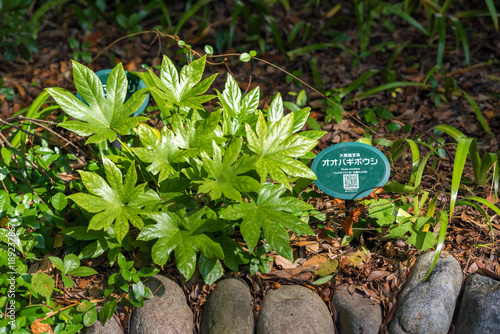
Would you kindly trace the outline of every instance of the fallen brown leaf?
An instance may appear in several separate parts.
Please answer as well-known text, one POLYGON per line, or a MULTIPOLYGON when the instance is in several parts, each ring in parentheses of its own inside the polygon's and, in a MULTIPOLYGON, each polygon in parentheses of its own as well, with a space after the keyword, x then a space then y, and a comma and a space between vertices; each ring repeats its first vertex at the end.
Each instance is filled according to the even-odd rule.
POLYGON ((351 265, 351 264, 355 267, 359 266, 362 262, 367 263, 371 260, 371 256, 368 250, 366 254, 365 252, 361 250, 359 250, 354 253, 343 257, 341 262, 343 266, 347 265, 351 265))
POLYGON ((380 279, 384 277, 385 277, 391 273, 388 271, 372 271, 368 277, 367 276, 367 281, 379 280, 380 279))
POLYGON ((41 323, 39 319, 35 320, 31 325, 30 328, 33 334, 40 334, 45 333, 54 334, 50 325, 49 324, 41 323))
POLYGON ((295 268, 291 269, 273 270, 268 273, 264 274, 261 274, 258 276, 264 279, 277 278, 277 277, 281 278, 285 278, 287 279, 295 277, 305 271, 310 271, 314 268, 311 266, 306 266, 302 265, 302 266, 295 268))
POLYGON ((353 232, 352 227, 354 223, 358 222, 359 219, 364 210, 364 205, 363 207, 362 205, 355 208, 350 211, 348 216, 345 218, 341 224, 344 231, 348 236, 352 236, 353 232))
POLYGON ((314 254, 318 252, 320 248, 320 244, 318 242, 314 241, 313 242, 309 242, 305 247, 306 251, 306 253, 310 254, 312 253, 314 254))
POLYGON ((323 253, 319 254, 318 254, 312 257, 302 264, 302 266, 316 265, 314 266, 316 266, 321 264, 327 261, 328 257, 327 254, 323 253))
POLYGON ((283 269, 292 269, 297 267, 297 265, 296 265, 287 259, 279 255, 276 255, 274 258, 275 264, 283 269))

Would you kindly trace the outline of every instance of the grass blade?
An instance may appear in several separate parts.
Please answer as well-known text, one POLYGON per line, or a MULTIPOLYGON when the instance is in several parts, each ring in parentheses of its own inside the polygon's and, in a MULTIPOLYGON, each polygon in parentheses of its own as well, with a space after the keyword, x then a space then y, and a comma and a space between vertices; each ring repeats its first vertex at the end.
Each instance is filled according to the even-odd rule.
POLYGON ((457 148, 454 161, 451 187, 450 208, 449 214, 451 218, 452 217, 455 205, 460 184, 463 171, 469 150, 469 148, 474 140, 473 138, 461 138, 458 142, 457 148))
POLYGON ((341 99, 343 98, 351 92, 359 87, 366 81, 374 75, 380 72, 379 71, 379 70, 372 69, 362 75, 349 85, 344 91, 339 94, 338 94, 341 99))
POLYGON ((493 166, 494 169, 494 174, 495 172, 495 167, 494 165, 497 163, 498 159, 496 154, 494 153, 485 153, 485 154, 481 160, 481 162, 480 169, 476 178, 476 183, 481 186, 485 186, 487 182, 489 169, 490 170, 493 166))
MULTIPOLYGON (((27 110, 26 117, 29 118, 35 118, 38 111, 49 97, 49 93, 47 91, 43 91, 33 102, 29 109, 27 110)), ((19 130, 11 141, 11 145, 15 148, 18 148, 21 144, 21 152, 25 152, 26 133, 19 130)), ((31 124, 24 124, 22 127, 25 131, 30 131, 31 124)))
POLYGON ((469 154, 473 168, 474 173, 475 177, 476 183, 482 183, 482 179, 485 177, 481 174, 481 169, 482 161, 478 152, 477 143, 474 139, 469 148, 469 154))
POLYGON ((284 44, 282 39, 278 28, 276 24, 276 20, 271 16, 267 16, 266 18, 269 25, 271 29, 271 31, 274 37, 275 42, 277 45, 279 49, 285 58, 287 57, 287 54, 285 50, 284 44))
POLYGON ((460 21, 457 18, 449 16, 450 20, 454 23, 455 26, 461 41, 464 52, 465 57, 467 66, 470 66, 470 56, 468 42, 463 26, 460 21))
POLYGON ((190 18, 198 11, 203 7, 209 3, 213 1, 214 0, 200 0, 195 3, 190 7, 188 11, 183 14, 178 23, 173 34, 174 35, 178 35, 178 34, 182 27, 189 18, 190 18))
POLYGON ((437 21, 438 35, 438 44, 437 55, 437 59, 436 61, 438 65, 442 64, 442 59, 443 61, 445 47, 446 39, 446 23, 444 17, 440 14, 435 14, 435 17, 437 21))
POLYGON ((485 118, 484 117, 477 104, 474 100, 468 93, 463 90, 461 90, 463 94, 473 109, 474 112, 484 131, 488 134, 494 137, 494 135, 485 118))
POLYGON ((313 77, 313 81, 316 88, 323 89, 324 85, 320 70, 317 64, 317 58, 312 58, 309 63, 311 72, 313 77))
POLYGON ((467 197, 464 197, 463 200, 473 200, 478 202, 486 206, 494 211, 499 215, 500 215, 500 208, 499 208, 489 201, 485 199, 475 196, 471 196, 467 197))
POLYGON ((496 31, 499 31, 499 26, 497 13, 493 0, 485 0, 486 3, 492 19, 495 27, 496 31))
POLYGON ((421 162, 415 175, 415 186, 413 187, 417 188, 419 187, 422 179, 425 167, 429 158, 438 150, 443 147, 445 146, 443 145, 438 147, 437 147, 432 150, 426 155, 424 157, 421 162))
POLYGON ((347 103, 353 102, 354 100, 358 100, 367 97, 384 91, 408 86, 427 87, 429 86, 423 83, 413 82, 402 82, 396 81, 398 82, 392 82, 384 84, 368 90, 360 94, 353 99, 346 102, 347 103))
POLYGON ((442 67, 441 65, 435 65, 427 74, 424 80, 424 83, 428 83, 427 82, 432 75, 443 68, 442 67))
POLYGON ((446 234, 448 223, 448 217, 445 211, 439 211, 440 230, 439 233, 437 245, 435 254, 432 265, 431 266, 428 273, 427 274, 423 281, 425 282, 428 278, 432 272, 433 268, 434 268, 436 263, 439 258, 442 248, 444 244, 446 234))
POLYGON ((486 219, 489 225, 490 229, 492 233, 493 241, 495 238, 495 236, 492 224, 491 223, 489 216, 483 208, 482 208, 477 204, 476 203, 465 200, 460 200, 462 201, 457 201, 456 205, 458 206, 465 205, 471 206, 478 210, 486 219))
POLYGON ((455 128, 451 126, 444 124, 440 124, 442 125, 438 125, 432 128, 433 129, 441 131, 449 135, 457 141, 461 138, 464 137, 466 137, 462 132, 455 128))
POLYGON ((420 162, 420 153, 417 145, 414 141, 410 139, 406 139, 410 147, 412 155, 412 170, 413 172, 417 170, 419 166, 420 162))
POLYGON ((393 14, 397 15, 411 25, 416 28, 420 31, 426 36, 429 36, 429 32, 416 20, 408 14, 394 6, 390 6, 389 8, 389 12, 393 14))
POLYGON ((287 56, 292 60, 296 58, 295 57, 303 55, 310 52, 327 48, 332 47, 339 47, 339 45, 335 43, 316 43, 318 44, 314 44, 294 49, 287 52, 287 56))
POLYGON ((498 158, 496 154, 494 154, 495 156, 495 162, 493 166, 494 169, 493 174, 494 175, 493 179, 493 183, 495 198, 495 202, 497 201, 498 197, 499 179, 499 165, 498 158))
POLYGON ((391 55, 391 57, 390 57, 386 67, 386 72, 390 71, 395 62, 400 54, 407 45, 410 44, 410 41, 407 41, 403 43, 397 46, 397 47, 391 55))
POLYGON ((403 138, 399 138, 392 144, 390 149, 389 150, 388 158, 393 162, 399 159, 399 158, 403 153, 405 151, 406 147, 407 144, 403 138))
POLYGON ((435 195, 431 200, 428 206, 428 207, 427 211, 426 216, 431 217, 433 217, 435 212, 436 205, 437 203, 438 195, 435 195))
POLYGON ((411 186, 402 184, 396 181, 390 181, 386 183, 386 184, 383 188, 386 192, 403 194, 407 193, 411 193, 415 192, 415 188, 411 186))

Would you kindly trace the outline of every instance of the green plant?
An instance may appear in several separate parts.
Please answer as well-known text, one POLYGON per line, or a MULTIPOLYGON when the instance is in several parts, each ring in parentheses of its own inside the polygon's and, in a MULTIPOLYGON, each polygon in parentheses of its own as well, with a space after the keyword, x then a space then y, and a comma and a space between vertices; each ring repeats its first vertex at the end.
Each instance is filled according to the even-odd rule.
MULTIPOLYGON (((470 65, 470 60, 468 43, 466 33, 460 20, 463 17, 475 17, 483 13, 481 10, 476 10, 461 12, 450 14, 449 9, 453 1, 448 0, 441 4, 440 1, 418 1, 418 5, 415 6, 416 2, 410 5, 410 0, 396 5, 389 5, 388 9, 389 13, 394 14, 399 16, 408 23, 416 28, 429 38, 438 34, 437 57, 436 64, 440 65, 443 59, 447 35, 447 28, 449 24, 452 28, 456 39, 457 48, 461 44, 464 51, 464 54, 467 65, 470 65), (418 8, 423 8, 427 17, 427 23, 425 27, 410 15, 418 8)), ((499 30, 497 12, 495 6, 492 0, 484 0, 485 4, 492 19, 496 30, 499 30)))
POLYGON ((150 267, 145 267, 139 270, 134 267, 134 261, 126 261, 124 254, 118 254, 117 262, 120 269, 119 272, 110 275, 108 279, 108 285, 102 292, 103 296, 108 299, 99 312, 99 319, 103 324, 112 317, 118 302, 124 305, 128 306, 143 307, 144 299, 149 299, 153 297, 153 292, 141 282, 141 278, 146 278, 154 275, 159 272, 159 269, 150 267), (118 299, 111 294, 121 293, 123 295, 120 301, 118 299))
MULTIPOLYGON (((28 273, 28 267, 38 266, 44 256, 54 252, 64 244, 58 231, 67 224, 63 217, 68 215, 67 199, 64 193, 77 184, 65 183, 58 175, 71 170, 70 163, 75 157, 71 154, 64 154, 58 147, 50 148, 48 132, 46 136, 36 137, 32 140, 38 143, 28 148, 26 154, 22 154, 10 144, 2 134, 2 161, 0 161, 0 180, 3 188, 0 192, 0 249, 1 256, 0 269, 0 304, 5 316, 0 319, 0 333, 29 333, 28 328, 37 321, 53 325, 56 332, 76 333, 84 327, 92 324, 87 314, 89 305, 96 305, 85 300, 68 306, 56 304, 52 296, 61 292, 55 285, 55 280, 47 271, 34 274, 28 273)), ((95 273, 92 269, 79 266, 80 261, 75 254, 69 254, 63 260, 52 258, 61 272, 65 286, 70 287, 74 281, 66 275, 86 275, 95 273)))
POLYGON ((74 281, 67 275, 78 276, 84 277, 93 275, 98 273, 94 269, 87 267, 80 267, 80 259, 74 254, 69 254, 64 257, 64 261, 57 257, 49 257, 50 261, 54 264, 55 267, 60 270, 62 279, 65 287, 68 288, 72 287, 74 285, 74 281))
POLYGON ((69 46, 73 49, 72 56, 76 62, 77 61, 81 58, 83 62, 90 63, 92 60, 92 56, 91 52, 85 50, 90 46, 91 42, 87 41, 82 43, 76 39, 72 37, 68 38, 68 40, 69 46))
POLYGON ((500 210, 493 204, 478 196, 468 196, 458 199, 459 188, 467 181, 461 178, 468 155, 476 177, 475 181, 478 186, 483 186, 491 180, 496 196, 498 192, 498 162, 495 153, 486 153, 481 160, 479 156, 475 139, 467 137, 459 131, 449 125, 439 125, 433 128, 446 133, 457 140, 456 149, 453 165, 453 174, 450 189, 432 190, 423 189, 422 181, 427 163, 431 157, 435 157, 432 163, 434 169, 438 161, 444 157, 437 153, 449 144, 441 143, 433 146, 422 140, 399 139, 394 142, 383 140, 377 142, 390 147, 388 155, 393 162, 399 159, 409 147, 412 164, 411 173, 405 185, 395 181, 389 181, 383 189, 390 192, 404 195, 397 200, 381 199, 365 199, 360 202, 368 207, 368 216, 359 220, 354 226, 359 229, 351 236, 345 236, 342 243, 348 243, 370 225, 388 239, 399 239, 404 238, 418 249, 425 250, 430 248, 437 244, 438 255, 444 242, 449 219, 453 216, 455 205, 467 205, 477 209, 485 218, 489 224, 494 239, 493 228, 487 211, 477 204, 485 205, 489 209, 498 214, 500 210), (438 196, 449 193, 450 203, 448 208, 441 210, 437 210, 438 196), (418 144, 430 150, 422 158, 418 144), (439 232, 434 230, 439 223, 439 232))
POLYGON ((2 0, 0 3, 0 51, 6 61, 13 61, 19 56, 27 60, 31 60, 31 54, 38 52, 38 45, 36 41, 42 18, 52 9, 62 5, 69 0, 53 0, 47 1, 36 8, 31 0, 2 0))
POLYGON ((466 140, 470 143, 468 149, 464 153, 469 155, 472 165, 475 178, 475 183, 479 186, 484 187, 492 179, 493 188, 497 197, 498 193, 499 179, 498 161, 498 157, 497 153, 485 153, 481 159, 476 140, 468 137, 458 130, 448 125, 439 125, 434 128, 447 134, 458 142, 466 140))
MULTIPOLYGON (((215 77, 201 80, 205 64, 204 56, 183 67, 180 74, 168 58, 164 57, 159 78, 151 71, 140 74, 161 110, 165 125, 159 132, 144 124, 134 127, 138 119, 121 117, 131 113, 117 112, 113 106, 113 95, 105 99, 100 93, 103 89, 92 72, 83 66, 75 63, 74 77, 77 88, 95 94, 82 97, 96 107, 89 119, 89 109, 64 90, 51 88, 49 92, 68 114, 92 124, 99 118, 112 120, 101 128, 105 135, 89 137, 88 143, 116 139, 116 134, 129 135, 132 128, 140 140, 141 147, 122 145, 124 151, 120 158, 102 156, 107 183, 97 172, 81 171, 82 181, 90 194, 76 193, 68 197, 92 215, 88 229, 112 231, 120 244, 129 239, 134 247, 150 248, 151 260, 161 266, 175 258, 175 265, 186 278, 191 278, 197 264, 206 283, 212 283, 223 273, 221 260, 228 261, 228 267, 236 271, 239 264, 252 262, 252 256, 262 260, 262 254, 256 251, 264 242, 281 255, 291 260, 292 256, 287 230, 303 234, 313 234, 303 215, 313 207, 290 196, 292 189, 291 182, 297 178, 314 179, 314 175, 300 159, 307 161, 315 156, 309 153, 323 133, 318 131, 296 133, 305 123, 309 114, 307 110, 301 109, 284 116, 282 99, 278 94, 265 114, 258 109, 258 89, 243 96, 240 89, 232 77, 228 76, 224 91, 218 93, 221 108, 208 112, 201 104, 216 96, 203 95, 215 77), (244 237, 247 251, 231 241, 235 234, 244 237), (113 121, 117 116, 128 125, 115 127, 113 121), (127 170, 124 182, 121 170, 127 170), (143 183, 136 186, 139 175, 143 183)), ((85 123, 67 120, 62 126, 88 136, 95 132, 85 123)), ((113 71, 117 88, 122 69, 119 64, 113 71)))
POLYGON ((362 116, 366 122, 367 123, 376 126, 378 123, 377 117, 383 120, 388 120, 395 116, 388 110, 388 109, 381 106, 375 106, 375 108, 371 108, 367 107, 362 110, 360 114, 361 118, 362 116))
POLYGON ((33 23, 28 23, 25 18, 29 11, 31 0, 15 1, 10 1, 2 0, 0 3, 0 50, 3 56, 6 61, 11 61, 15 59, 20 55, 25 59, 29 60, 32 52, 38 52, 38 47, 33 35, 34 27, 33 23))
POLYGON ((8 87, 4 87, 4 78, 1 78, 0 81, 0 106, 3 101, 11 101, 14 99, 15 95, 14 91, 13 89, 8 87))

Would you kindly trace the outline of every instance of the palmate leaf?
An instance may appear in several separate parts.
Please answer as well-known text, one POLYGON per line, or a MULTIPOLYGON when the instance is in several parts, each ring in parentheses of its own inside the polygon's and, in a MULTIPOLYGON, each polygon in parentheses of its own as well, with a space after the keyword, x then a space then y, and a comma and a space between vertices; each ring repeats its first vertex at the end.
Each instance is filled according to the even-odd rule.
POLYGON ((97 174, 84 171, 79 171, 83 184, 91 194, 79 193, 67 196, 78 205, 84 209, 92 213, 96 213, 89 222, 89 229, 98 230, 106 230, 113 225, 117 240, 121 243, 123 239, 129 231, 129 222, 134 226, 140 229, 144 226, 142 219, 139 215, 143 212, 138 205, 133 205, 132 201, 138 197, 143 193, 145 184, 136 186, 137 176, 134 163, 129 167, 124 179, 121 172, 112 161, 103 156, 103 161, 107 182, 102 177, 97 174))
POLYGON ((214 141, 218 144, 225 142, 224 138, 217 135, 217 129, 220 117, 219 112, 213 112, 205 119, 197 122, 191 119, 186 119, 184 123, 181 116, 177 114, 172 115, 172 119, 171 128, 175 135, 174 143, 181 149, 194 152, 188 154, 198 155, 203 151, 212 154, 212 141, 214 141))
MULTIPOLYGON (((317 140, 324 134, 323 132, 313 131, 304 132, 299 134, 292 134, 293 128, 301 128, 303 124, 294 124, 294 117, 295 113, 291 113, 283 117, 283 110, 281 98, 278 94, 270 107, 269 116, 269 122, 265 120, 263 114, 259 110, 259 114, 255 133, 250 125, 246 124, 246 131, 248 139, 248 148, 257 155, 259 159, 256 164, 257 171, 263 182, 269 176, 276 181, 283 184, 289 189, 291 189, 287 176, 300 177, 311 179, 316 179, 315 174, 304 164, 300 161, 293 158, 301 157, 312 149, 317 144, 317 140)), ((300 117, 305 121, 306 118, 300 117)))
POLYGON ((295 198, 289 197, 279 198, 287 189, 282 185, 277 185, 265 184, 260 191, 256 201, 246 202, 230 205, 224 210, 220 216, 221 219, 235 220, 242 219, 240 229, 244 239, 248 247, 251 251, 256 247, 262 231, 266 242, 280 255, 292 261, 293 259, 292 249, 289 245, 289 238, 287 229, 300 234, 315 235, 309 225, 297 217, 294 213, 299 213, 313 209, 313 206, 295 198))
POLYGON ((224 112, 223 115, 223 129, 225 134, 235 135, 244 132, 244 123, 251 123, 249 118, 255 117, 257 108, 259 103, 260 90, 258 86, 243 97, 242 96, 241 90, 234 78, 229 73, 227 79, 223 93, 217 92, 221 106, 224 112))
POLYGON ((203 168, 208 172, 208 177, 203 181, 196 181, 201 184, 198 190, 201 193, 209 193, 212 200, 216 200, 223 195, 228 198, 237 201, 241 201, 241 192, 250 192, 259 190, 261 186, 259 182, 250 176, 240 175, 247 172, 253 168, 258 157, 246 155, 238 159, 242 144, 242 139, 240 136, 228 147, 223 157, 220 149, 215 142, 212 141, 213 159, 208 156, 205 152, 201 153, 203 164, 203 168))
POLYGON ((107 98, 104 97, 103 86, 94 72, 85 66, 73 61, 73 73, 75 85, 77 90, 88 105, 80 101, 68 90, 61 88, 47 88, 49 93, 63 110, 70 116, 78 120, 62 122, 58 125, 85 137, 90 136, 86 143, 99 143, 107 140, 112 142, 117 138, 117 134, 126 135, 140 121, 144 121, 148 117, 130 117, 143 103, 147 96, 147 88, 142 89, 135 93, 124 103, 128 83, 125 72, 120 62, 110 73, 106 84, 107 98))
POLYGON ((157 223, 145 226, 141 231, 137 240, 147 240, 158 239, 152 249, 152 258, 155 263, 162 266, 167 262, 171 253, 174 251, 176 266, 186 279, 190 279, 194 272, 196 267, 196 255, 199 251, 205 258, 212 259, 223 259, 224 255, 222 247, 203 232, 210 229, 210 225, 214 222, 201 218, 205 210, 199 210, 194 214, 182 218, 175 213, 165 212, 148 214, 157 223))
POLYGON ((159 79, 150 69, 149 73, 151 78, 154 82, 155 86, 154 92, 161 98, 165 100, 163 107, 170 108, 176 106, 182 108, 203 109, 202 104, 214 98, 214 95, 203 95, 208 89, 217 75, 217 73, 202 81, 201 82, 206 62, 206 55, 200 58, 183 67, 179 73, 170 59, 164 54, 159 79))
POLYGON ((136 148, 132 148, 133 151, 142 161, 150 164, 146 169, 154 175, 159 174, 158 182, 161 182, 167 178, 172 174, 175 173, 175 169, 171 165, 171 163, 182 162, 187 158, 196 156, 196 151, 192 150, 182 150, 176 145, 175 138, 173 131, 164 126, 159 137, 152 128, 144 124, 140 124, 137 132, 140 138, 143 147, 136 148))

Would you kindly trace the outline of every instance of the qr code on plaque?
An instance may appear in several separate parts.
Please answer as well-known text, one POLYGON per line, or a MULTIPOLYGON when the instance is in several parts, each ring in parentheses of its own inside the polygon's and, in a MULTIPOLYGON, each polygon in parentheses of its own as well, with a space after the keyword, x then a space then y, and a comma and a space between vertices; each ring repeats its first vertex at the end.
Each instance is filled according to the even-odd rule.
POLYGON ((343 181, 344 189, 347 190, 352 190, 359 189, 359 175, 357 174, 344 174, 343 177, 343 181))

